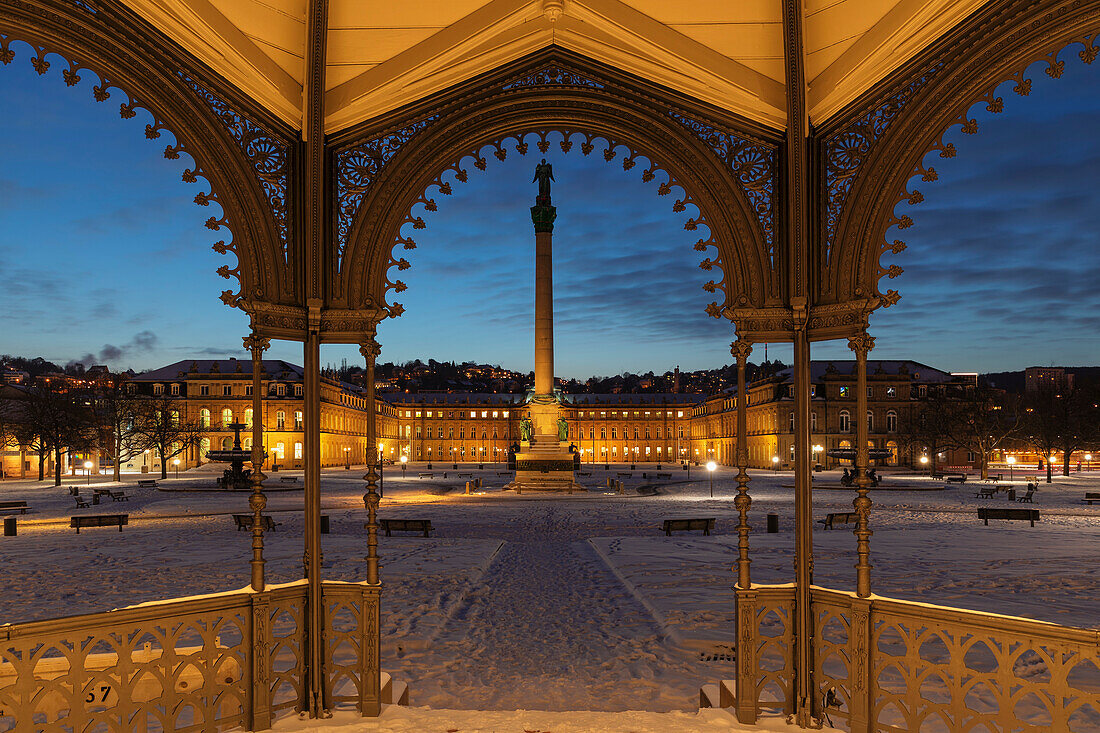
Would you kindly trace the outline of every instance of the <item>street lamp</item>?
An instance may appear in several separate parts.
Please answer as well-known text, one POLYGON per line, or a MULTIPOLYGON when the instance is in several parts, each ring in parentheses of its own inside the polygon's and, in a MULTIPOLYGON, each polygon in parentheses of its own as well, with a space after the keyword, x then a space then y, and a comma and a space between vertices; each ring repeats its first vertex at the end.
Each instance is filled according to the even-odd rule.
POLYGON ((431 454, 432 450, 430 446, 428 446, 427 451, 427 469, 430 470, 432 469, 431 458, 431 454))
POLYGON ((85 461, 83 465, 86 471, 87 477, 87 484, 90 485, 91 471, 93 464, 91 461, 85 461))
POLYGON ((922 465, 922 467, 927 466, 929 459, 927 455, 921 455, 919 460, 922 465))
POLYGON ((778 468, 779 460, 780 460, 778 455, 772 457, 773 471, 773 472, 777 472, 778 468))
POLYGON ((1092 456, 1091 453, 1086 453, 1084 457, 1085 457, 1086 461, 1086 471, 1090 471, 1091 469, 1091 460, 1092 456))
POLYGON ((825 449, 819 444, 815 444, 812 448, 814 459, 815 467, 819 462, 819 454, 825 449))
POLYGON ((1010 483, 1013 479, 1013 471, 1016 460, 1015 456, 1008 456, 1006 460, 1010 467, 1010 483))
POLYGON ((349 454, 350 448, 348 447, 344 447, 343 450, 345 454, 345 469, 350 471, 350 458, 349 454))
POLYGON ((710 461, 705 465, 709 475, 710 491, 710 496, 712 499, 714 495, 713 488, 713 472, 717 469, 717 465, 714 461, 710 461))
POLYGON ((177 458, 172 461, 174 462, 173 463, 175 468, 175 478, 178 479, 178 475, 180 460, 181 459, 177 458))
POLYGON ((402 454, 400 457, 401 466, 402 470, 402 478, 405 478, 406 467, 408 459, 408 455, 402 454))

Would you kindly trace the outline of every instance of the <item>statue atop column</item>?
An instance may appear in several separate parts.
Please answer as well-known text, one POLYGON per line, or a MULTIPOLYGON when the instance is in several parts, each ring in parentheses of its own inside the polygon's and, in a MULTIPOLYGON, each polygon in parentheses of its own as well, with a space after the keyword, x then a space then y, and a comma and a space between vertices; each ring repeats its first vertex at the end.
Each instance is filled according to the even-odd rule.
POLYGON ((536 165, 534 177, 531 182, 537 181, 539 185, 539 190, 537 198, 537 203, 541 205, 549 205, 551 200, 551 187, 550 182, 554 180, 553 176, 552 165, 547 163, 544 157, 540 163, 536 165))

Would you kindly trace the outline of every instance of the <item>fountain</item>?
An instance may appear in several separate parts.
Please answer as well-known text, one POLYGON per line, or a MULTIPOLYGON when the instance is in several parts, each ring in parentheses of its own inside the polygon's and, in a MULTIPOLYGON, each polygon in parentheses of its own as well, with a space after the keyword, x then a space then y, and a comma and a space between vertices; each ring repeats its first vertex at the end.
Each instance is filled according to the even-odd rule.
MULTIPOLYGON (((251 450, 242 449, 240 433, 247 426, 240 423, 233 423, 226 426, 235 432, 233 448, 228 450, 211 450, 206 453, 207 459, 213 462, 230 463, 230 468, 224 471, 223 476, 217 479, 218 489, 233 491, 251 491, 252 487, 250 482, 251 470, 244 469, 244 463, 251 461, 251 450)), ((262 455, 266 457, 266 453, 262 455)))

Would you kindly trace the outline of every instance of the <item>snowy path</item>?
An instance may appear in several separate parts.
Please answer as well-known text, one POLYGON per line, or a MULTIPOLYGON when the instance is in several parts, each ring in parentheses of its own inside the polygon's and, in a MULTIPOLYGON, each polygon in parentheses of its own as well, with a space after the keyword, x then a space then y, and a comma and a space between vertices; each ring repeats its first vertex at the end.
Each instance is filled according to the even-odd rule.
POLYGON ((586 542, 561 540, 577 533, 570 525, 571 514, 551 503, 540 503, 510 525, 506 534, 522 533, 524 539, 507 541, 479 583, 474 585, 424 659, 411 656, 403 662, 421 670, 417 683, 417 700, 431 700, 430 705, 485 709, 521 709, 535 706, 549 710, 587 709, 592 710, 677 710, 697 692, 695 685, 678 690, 671 678, 705 678, 707 669, 687 652, 667 646, 660 638, 660 628, 586 542))

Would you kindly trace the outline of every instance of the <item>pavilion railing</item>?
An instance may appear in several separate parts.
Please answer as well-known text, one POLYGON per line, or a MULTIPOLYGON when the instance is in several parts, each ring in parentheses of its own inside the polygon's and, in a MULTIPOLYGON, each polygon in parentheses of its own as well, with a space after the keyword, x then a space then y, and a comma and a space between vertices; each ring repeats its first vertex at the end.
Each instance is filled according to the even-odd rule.
MULTIPOLYGON (((102 613, 0 626, 0 731, 119 731, 212 731, 269 728, 273 720, 303 710, 306 687, 305 611, 307 586, 301 581, 254 593, 245 591, 152 603, 102 613)), ((378 617, 378 588, 363 584, 328 582, 323 583, 327 656, 326 701, 338 707, 353 707, 376 716, 379 702, 378 617)))
MULTIPOLYGON (((1071 628, 1027 619, 876 597, 860 598, 854 594, 815 587, 811 593, 814 628, 815 716, 826 716, 833 726, 857 732, 892 733, 904 731, 1100 731, 1100 630, 1071 628)), ((789 586, 758 586, 738 592, 738 677, 735 702, 741 722, 752 722, 765 708, 791 712, 794 646, 787 633, 794 612, 795 590, 789 586), (781 662, 774 661, 775 654, 785 655, 781 662)))

